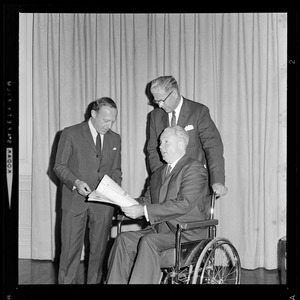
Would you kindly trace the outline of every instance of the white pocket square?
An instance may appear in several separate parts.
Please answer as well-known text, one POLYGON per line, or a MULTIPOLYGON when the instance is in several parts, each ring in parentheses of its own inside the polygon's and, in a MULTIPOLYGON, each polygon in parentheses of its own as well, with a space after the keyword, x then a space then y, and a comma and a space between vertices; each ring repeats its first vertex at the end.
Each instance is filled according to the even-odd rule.
POLYGON ((117 148, 115 147, 111 150, 117 150, 117 148))
POLYGON ((191 131, 190 130, 194 129, 193 125, 188 125, 184 128, 186 132, 187 131, 191 131))

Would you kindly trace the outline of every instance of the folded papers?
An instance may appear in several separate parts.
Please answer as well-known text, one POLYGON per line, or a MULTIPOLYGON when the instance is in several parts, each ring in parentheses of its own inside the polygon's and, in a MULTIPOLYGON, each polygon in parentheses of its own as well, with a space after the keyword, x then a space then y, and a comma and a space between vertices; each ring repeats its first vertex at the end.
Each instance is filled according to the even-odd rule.
POLYGON ((109 177, 109 176, 105 175, 104 176, 100 182, 97 187, 93 192, 89 194, 88 199, 88 201, 94 201, 107 203, 120 206, 121 207, 131 206, 139 203, 133 198, 125 191, 114 181, 109 177))

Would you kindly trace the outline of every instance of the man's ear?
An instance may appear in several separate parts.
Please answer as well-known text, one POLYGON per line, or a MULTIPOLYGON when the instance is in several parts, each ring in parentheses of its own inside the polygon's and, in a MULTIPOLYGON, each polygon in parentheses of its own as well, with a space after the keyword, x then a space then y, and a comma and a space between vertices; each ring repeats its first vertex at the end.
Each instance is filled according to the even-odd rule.
POLYGON ((178 144, 180 148, 180 149, 185 150, 185 144, 182 140, 178 140, 178 144))
POLYGON ((96 116, 96 111, 92 109, 91 112, 91 116, 94 120, 96 116))
POLYGON ((177 89, 174 89, 174 91, 176 94, 176 98, 180 97, 181 95, 177 89))

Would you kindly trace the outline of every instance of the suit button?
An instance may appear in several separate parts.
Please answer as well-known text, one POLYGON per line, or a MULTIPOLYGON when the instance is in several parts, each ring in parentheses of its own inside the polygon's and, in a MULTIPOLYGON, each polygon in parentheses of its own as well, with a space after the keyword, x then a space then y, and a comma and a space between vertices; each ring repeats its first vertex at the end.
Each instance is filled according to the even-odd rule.
POLYGON ((100 173, 100 169, 98 169, 98 173, 100 173))
POLYGON ((98 158, 99 156, 97 153, 96 157, 98 158))

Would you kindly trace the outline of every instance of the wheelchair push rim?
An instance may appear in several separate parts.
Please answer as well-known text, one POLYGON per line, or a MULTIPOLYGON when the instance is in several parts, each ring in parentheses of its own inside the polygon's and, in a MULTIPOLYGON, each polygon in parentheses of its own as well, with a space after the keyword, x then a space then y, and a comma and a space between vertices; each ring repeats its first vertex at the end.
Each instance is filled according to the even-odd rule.
POLYGON ((203 250, 200 255, 194 270, 194 273, 192 279, 192 284, 240 284, 240 279, 241 269, 239 256, 237 251, 230 241, 226 239, 222 238, 215 238, 208 243, 203 250))

